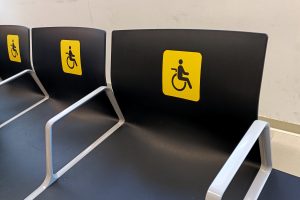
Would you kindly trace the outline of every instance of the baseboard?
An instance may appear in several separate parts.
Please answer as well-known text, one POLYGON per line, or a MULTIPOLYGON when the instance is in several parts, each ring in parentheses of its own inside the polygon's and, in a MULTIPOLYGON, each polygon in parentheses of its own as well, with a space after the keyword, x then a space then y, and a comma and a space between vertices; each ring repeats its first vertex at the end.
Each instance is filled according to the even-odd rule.
POLYGON ((272 137, 271 141, 272 155, 273 168, 277 169, 295 176, 300 177, 300 134, 285 131, 278 129, 271 128, 272 137))
POLYGON ((263 116, 259 116, 259 119, 269 122, 272 128, 279 129, 285 131, 294 133, 299 134, 300 134, 300 124, 295 124, 283 121, 278 120, 263 116))

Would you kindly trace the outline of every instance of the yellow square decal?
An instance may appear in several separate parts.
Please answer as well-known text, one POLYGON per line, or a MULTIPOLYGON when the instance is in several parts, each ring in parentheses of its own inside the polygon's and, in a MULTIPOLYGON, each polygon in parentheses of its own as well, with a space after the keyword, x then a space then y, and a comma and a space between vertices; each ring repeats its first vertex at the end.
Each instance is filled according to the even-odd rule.
POLYGON ((82 75, 81 61, 80 50, 80 41, 76 40, 61 40, 60 45, 61 56, 61 60, 62 68, 65 73, 77 75, 82 75))
POLYGON ((22 63, 21 62, 20 48, 19 43, 19 36, 17 35, 7 35, 7 43, 8 53, 10 61, 22 63))
POLYGON ((200 100, 200 85, 201 69, 202 57, 201 53, 197 52, 178 51, 170 50, 165 50, 163 54, 162 79, 162 85, 163 93, 168 96, 171 96, 188 100, 194 101, 196 102, 200 100))

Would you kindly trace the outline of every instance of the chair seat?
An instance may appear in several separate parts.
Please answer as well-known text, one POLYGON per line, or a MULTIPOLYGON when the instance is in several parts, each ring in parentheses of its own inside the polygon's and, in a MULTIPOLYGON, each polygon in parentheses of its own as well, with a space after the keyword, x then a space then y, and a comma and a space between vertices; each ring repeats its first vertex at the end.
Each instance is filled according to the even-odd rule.
MULTIPOLYGON (((119 129, 51 186, 40 195, 37 199, 121 199, 139 200, 158 199, 164 200, 171 199, 204 199, 208 188, 212 181, 227 159, 230 154, 224 154, 224 152, 215 150, 217 145, 213 146, 205 145, 205 138, 201 138, 202 134, 198 134, 199 137, 195 137, 194 134, 176 134, 176 129, 178 132, 187 128, 180 124, 168 124, 174 129, 163 128, 164 125, 169 123, 153 122, 155 128, 151 130, 136 126, 127 123, 119 129)), ((242 199, 255 176, 257 172, 258 166, 246 161, 226 193, 224 199, 242 199)), ((187 132, 188 133, 202 131, 189 128, 187 132)))
MULTIPOLYGON (((47 121, 56 114, 66 108, 67 104, 50 99, 7 125, 0 129, 0 199, 12 200, 23 199, 27 196, 41 184, 45 175, 45 137, 44 128, 47 121)), ((53 136, 54 150, 53 148, 54 164, 55 168, 61 167, 73 158, 85 148, 99 137, 117 121, 107 116, 100 115, 90 109, 82 108, 70 115, 55 126, 53 136)), ((12 96, 9 98, 17 98, 12 96)))
POLYGON ((270 200, 268 199, 277 200, 287 199, 290 200, 299 200, 300 198, 300 180, 299 178, 280 171, 278 170, 273 169, 262 191, 260 195, 259 200, 270 200))
POLYGON ((38 89, 38 88, 28 84, 28 83, 33 82, 32 78, 31 78, 28 73, 27 76, 23 77, 20 78, 2 86, 0 86, 0 108, 1 112, 0 117, 0 124, 1 124, 13 117, 27 108, 33 105, 39 101, 40 100, 44 98, 44 97, 41 93, 35 92, 39 90, 38 89))

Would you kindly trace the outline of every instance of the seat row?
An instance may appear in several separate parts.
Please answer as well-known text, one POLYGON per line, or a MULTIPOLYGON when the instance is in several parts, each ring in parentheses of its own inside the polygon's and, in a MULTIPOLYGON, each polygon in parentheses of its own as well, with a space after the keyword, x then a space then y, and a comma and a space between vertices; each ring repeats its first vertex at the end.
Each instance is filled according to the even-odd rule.
POLYGON ((257 120, 260 89, 267 42, 267 35, 258 33, 209 30, 120 30, 112 32, 111 50, 111 66, 105 68, 106 46, 106 33, 102 30, 90 28, 68 27, 50 27, 29 29, 22 26, 1 25, 0 30, 0 134, 0 199, 163 199, 204 199, 208 200, 227 199, 297 199, 300 195, 300 179, 272 168, 269 126, 266 122, 257 120))

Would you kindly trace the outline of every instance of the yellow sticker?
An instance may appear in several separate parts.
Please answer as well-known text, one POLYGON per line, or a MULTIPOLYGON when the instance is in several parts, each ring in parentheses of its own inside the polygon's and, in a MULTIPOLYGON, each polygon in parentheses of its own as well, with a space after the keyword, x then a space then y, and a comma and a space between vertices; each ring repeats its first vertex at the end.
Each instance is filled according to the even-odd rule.
POLYGON ((19 36, 17 35, 7 35, 7 43, 8 53, 10 61, 22 63, 21 62, 20 48, 19 43, 19 36))
POLYGON ((202 57, 201 53, 197 52, 178 51, 170 50, 165 50, 163 54, 162 79, 162 85, 163 93, 168 96, 171 96, 188 100, 194 101, 196 102, 200 100, 200 85, 201 69, 202 57))
POLYGON ((80 50, 80 41, 76 40, 61 40, 60 44, 61 56, 61 60, 62 68, 65 73, 77 75, 82 75, 81 61, 80 50))

